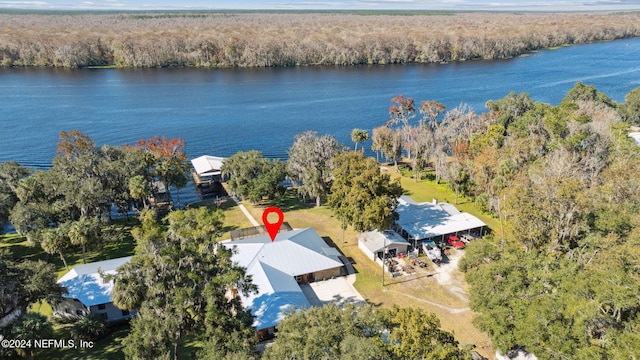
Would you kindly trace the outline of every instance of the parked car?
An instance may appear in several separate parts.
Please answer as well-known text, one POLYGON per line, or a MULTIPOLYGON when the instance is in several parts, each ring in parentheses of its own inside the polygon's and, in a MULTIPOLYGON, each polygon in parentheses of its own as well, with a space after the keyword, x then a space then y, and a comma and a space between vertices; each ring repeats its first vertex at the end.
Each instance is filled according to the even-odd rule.
POLYGON ((447 238, 447 243, 457 249, 464 249, 465 247, 465 243, 460 240, 457 236, 454 235, 447 238))
POLYGON ((466 244, 467 244, 474 239, 476 238, 469 234, 463 234, 460 236, 460 240, 466 244))

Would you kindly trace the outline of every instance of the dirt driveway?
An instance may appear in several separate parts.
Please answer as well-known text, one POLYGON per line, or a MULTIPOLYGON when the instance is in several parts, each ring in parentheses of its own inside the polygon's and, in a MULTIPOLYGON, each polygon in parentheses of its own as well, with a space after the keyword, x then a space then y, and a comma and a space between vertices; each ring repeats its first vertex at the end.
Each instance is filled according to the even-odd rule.
POLYGON ((464 280, 464 274, 458 270, 459 261, 464 255, 464 250, 450 249, 441 265, 437 266, 422 255, 419 259, 426 261, 429 266, 425 269, 413 266, 416 270, 415 274, 402 276, 388 279, 382 291, 395 299, 394 303, 404 306, 419 306, 435 314, 440 318, 443 329, 454 333, 455 337, 463 344, 474 344, 479 352, 486 357, 493 358, 495 352, 486 333, 480 331, 472 325, 473 313, 469 306, 469 300, 468 287, 464 280))

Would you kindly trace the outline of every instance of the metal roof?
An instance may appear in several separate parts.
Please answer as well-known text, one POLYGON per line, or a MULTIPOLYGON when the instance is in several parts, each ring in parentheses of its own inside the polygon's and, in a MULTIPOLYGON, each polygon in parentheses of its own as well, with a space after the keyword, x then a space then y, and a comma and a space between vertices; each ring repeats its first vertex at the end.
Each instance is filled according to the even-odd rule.
POLYGON ((400 198, 398 206, 396 210, 399 216, 398 225, 408 233, 413 239, 419 239, 432 238, 448 234, 465 231, 486 226, 486 224, 476 217, 467 213, 459 213, 456 208, 457 215, 452 209, 456 209, 451 204, 426 202, 422 203, 408 202, 400 198))
POLYGON ((358 241, 362 243, 369 250, 374 253, 382 251, 385 244, 387 248, 391 245, 411 245, 407 241, 394 231, 389 230, 382 232, 376 230, 358 234, 357 237, 358 241))
POLYGON ((245 307, 250 310, 256 317, 254 324, 258 330, 277 325, 284 316, 283 312, 293 307, 297 309, 311 306, 295 279, 296 276, 343 266, 342 262, 338 259, 339 253, 336 249, 329 247, 313 228, 307 228, 279 233, 273 242, 267 234, 254 237, 221 243, 228 248, 235 248, 235 252, 231 259, 247 269, 247 275, 251 275, 253 283, 258 287, 258 293, 247 296, 239 294, 245 307))
POLYGON ((201 176, 207 176, 218 175, 222 174, 220 170, 225 159, 226 158, 204 155, 197 158, 190 160, 197 174, 201 176))
POLYGON ((264 235, 232 241, 223 243, 228 247, 237 247, 237 253, 231 258, 241 265, 249 268, 252 262, 257 261, 264 263, 292 276, 301 275, 342 266, 342 262, 337 258, 340 254, 336 249, 329 247, 313 228, 308 228, 279 233, 273 242, 268 235, 264 235))
POLYGON ((67 288, 67 294, 62 295, 67 298, 74 298, 79 300, 86 306, 92 306, 112 302, 111 297, 111 293, 113 286, 113 279, 109 282, 104 282, 100 273, 105 274, 115 274, 117 268, 131 260, 131 256, 96 262, 76 266, 57 281, 57 283, 67 288))
POLYGON ((251 268, 247 269, 247 273, 252 275, 252 282, 258 286, 258 293, 247 296, 239 294, 247 309, 256 317, 253 324, 258 330, 270 327, 275 326, 284 318, 286 311, 290 311, 292 308, 299 309, 311 307, 308 300, 294 278, 289 275, 282 272, 275 268, 257 261, 251 268))

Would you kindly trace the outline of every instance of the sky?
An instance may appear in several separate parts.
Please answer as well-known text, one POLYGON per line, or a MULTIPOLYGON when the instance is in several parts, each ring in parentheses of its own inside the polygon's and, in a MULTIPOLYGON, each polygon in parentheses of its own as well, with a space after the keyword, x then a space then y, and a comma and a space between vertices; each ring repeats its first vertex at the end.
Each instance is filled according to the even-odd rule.
POLYGON ((250 9, 301 10, 319 9, 324 10, 452 10, 522 10, 559 11, 632 10, 640 10, 640 0, 525 0, 521 1, 513 0, 234 0, 57 0, 40 0, 36 1, 22 0, 0 0, 0 8, 18 9, 67 10, 194 10, 250 9))

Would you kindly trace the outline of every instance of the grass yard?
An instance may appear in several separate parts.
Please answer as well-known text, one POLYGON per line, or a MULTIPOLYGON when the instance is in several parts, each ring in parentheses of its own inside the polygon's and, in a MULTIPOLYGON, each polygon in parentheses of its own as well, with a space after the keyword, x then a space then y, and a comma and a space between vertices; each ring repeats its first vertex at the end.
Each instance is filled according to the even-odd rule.
POLYGON ((251 223, 237 205, 231 198, 228 198, 221 200, 219 207, 215 199, 209 199, 190 204, 189 207, 200 207, 205 206, 212 210, 222 209, 224 213, 224 221, 223 233, 220 238, 221 240, 230 239, 230 233, 234 230, 243 228, 252 227, 251 223))
MULTIPOLYGON (((129 332, 128 326, 123 326, 115 329, 112 333, 96 342, 93 348, 78 349, 45 349, 38 352, 36 358, 67 359, 120 359, 124 358, 122 342, 129 332)), ((131 230, 137 225, 137 220, 130 219, 128 223, 123 220, 115 220, 113 224, 108 226, 103 229, 106 241, 99 246, 85 254, 87 262, 92 262, 133 255, 135 248, 135 240, 131 234, 131 230)), ((12 257, 21 259, 42 260, 54 264, 58 279, 68 271, 59 256, 46 254, 38 245, 31 245, 24 236, 13 234, 2 234, 0 238, 0 251, 10 251, 12 257)), ((233 200, 226 199, 218 206, 224 211, 225 217, 222 239, 228 239, 231 230, 252 226, 233 200)), ((80 248, 67 250, 64 254, 69 268, 82 264, 83 260, 80 248)), ((186 340, 183 352, 184 358, 195 358, 195 354, 202 346, 200 342, 186 340)), ((71 339, 68 324, 54 324, 54 339, 66 340, 71 339)), ((31 306, 30 311, 36 312, 49 317, 53 314, 49 303, 41 302, 31 306)), ((191 207, 206 206, 215 210, 217 206, 215 200, 208 200, 192 204, 191 207)))
MULTIPOLYGON (((437 315, 440 320, 443 329, 453 332, 461 344, 475 344, 478 351, 486 357, 492 357, 495 353, 488 335, 482 332, 472 324, 473 312, 468 309, 468 303, 449 287, 439 284, 435 276, 407 277, 392 279, 386 274, 384 288, 382 284, 382 269, 362 253, 357 246, 356 232, 351 228, 343 232, 337 219, 333 217, 328 207, 315 208, 312 204, 304 204, 292 193, 290 193, 274 205, 284 211, 284 220, 295 228, 313 227, 320 235, 329 240, 348 258, 352 261, 357 272, 355 287, 368 302, 376 306, 390 307, 394 305, 403 306, 418 306, 437 315)), ((426 181, 417 182, 407 177, 401 177, 401 183, 407 194, 417 201, 431 201, 434 197, 440 200, 453 202, 455 195, 444 185, 426 181)), ((470 200, 461 198, 458 205, 459 209, 477 216, 494 230, 499 227, 499 222, 476 209, 470 200)), ((456 267, 451 272, 451 282, 464 291, 467 290, 463 275, 456 267)), ((243 203, 255 219, 261 219, 262 213, 267 206, 262 206, 243 203)), ((440 270, 427 261, 430 265, 429 271, 434 274, 440 270)), ((393 173, 393 178, 401 175, 393 173)))
MULTIPOLYGON (((427 274, 393 279, 386 275, 384 288, 382 284, 382 269, 362 253, 357 246, 356 233, 351 227, 344 231, 328 207, 315 208, 313 203, 302 203, 291 190, 276 204, 284 213, 284 220, 295 228, 313 227, 330 245, 334 245, 348 258, 352 261, 357 272, 355 286, 366 300, 376 306, 418 306, 437 315, 444 330, 453 332, 461 344, 475 344, 480 353, 488 357, 493 356, 494 352, 487 334, 480 331, 472 324, 473 313, 469 310, 467 300, 450 287, 439 283, 437 272, 442 269, 430 265, 427 274)), ((123 327, 97 342, 93 349, 51 349, 39 354, 48 358, 65 359, 118 359, 123 357, 122 342, 128 332, 128 328, 123 327)), ((90 262, 131 255, 134 251, 135 241, 129 231, 136 225, 133 221, 129 224, 119 221, 105 228, 107 240, 98 248, 87 252, 85 261, 90 262)), ((48 261, 56 266, 58 278, 67 271, 58 255, 45 254, 39 247, 30 245, 24 237, 14 234, 0 235, 0 250, 9 249, 16 258, 48 261)), ((452 203, 455 196, 445 185, 427 181, 416 182, 410 178, 391 172, 392 177, 399 177, 407 195, 419 202, 435 199, 452 203)), ((225 216, 222 239, 228 239, 232 230, 253 226, 232 199, 225 199, 218 205, 214 199, 191 204, 191 207, 206 206, 212 209, 223 209, 225 216)), ((469 199, 460 197, 457 207, 478 217, 495 231, 500 229, 499 221, 477 210, 469 199)), ((464 292, 466 288, 463 277, 456 267, 450 271, 451 283, 464 292)), ((65 254, 69 268, 82 263, 82 253, 76 249, 65 254)), ((245 203, 247 209, 259 222, 266 206, 262 206, 245 203)), ((69 339, 68 325, 55 325, 55 339, 69 339)), ((50 316, 52 311, 48 304, 35 304, 31 310, 50 316)), ((193 355, 202 344, 185 342, 185 354, 193 355)))
MULTIPOLYGON (((110 334, 94 342, 92 347, 81 348, 78 342, 76 348, 55 348, 49 349, 38 354, 37 359, 41 356, 44 358, 64 360, 82 359, 89 360, 109 360, 124 359, 124 354, 122 351, 122 342, 129 332, 129 325, 123 325, 113 329, 110 334)), ((58 324, 54 326, 54 334, 53 338, 67 340, 72 338, 69 332, 70 324, 58 324)))
MULTIPOLYGON (((116 220, 113 224, 103 228, 104 241, 93 249, 88 249, 85 255, 86 263, 133 255, 135 246, 135 241, 131 234, 131 230, 138 222, 131 219, 129 223, 120 220, 116 220)), ((0 249, 5 249, 11 252, 12 256, 16 258, 28 260, 42 260, 52 264, 56 267, 56 273, 58 278, 65 274, 68 270, 65 266, 59 255, 53 255, 45 253, 38 245, 33 245, 28 242, 25 237, 15 234, 5 234, 0 236, 0 249)), ((78 247, 66 250, 63 254, 70 269, 77 265, 83 264, 82 249, 78 247)))

